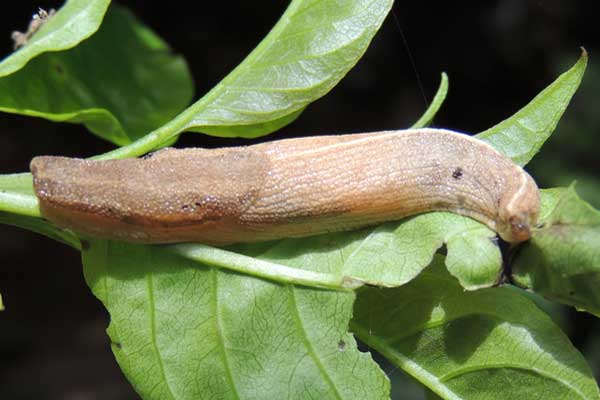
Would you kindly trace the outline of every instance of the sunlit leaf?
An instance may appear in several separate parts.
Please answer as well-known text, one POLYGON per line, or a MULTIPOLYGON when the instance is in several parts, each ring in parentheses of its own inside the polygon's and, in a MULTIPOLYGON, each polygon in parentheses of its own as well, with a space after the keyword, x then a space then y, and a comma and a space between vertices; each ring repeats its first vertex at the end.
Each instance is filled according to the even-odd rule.
POLYGON ((43 25, 32 37, 26 45, 0 62, 0 78, 9 75, 19 70, 33 59, 43 53, 70 49, 96 32, 110 3, 110 0, 69 0, 64 5, 52 18, 46 21, 43 25))
MULTIPOLYGON (((99 30, 92 36, 75 47, 64 51, 47 51, 30 59, 27 64, 0 79, 0 111, 46 118, 54 121, 82 123, 95 134, 120 145, 129 143, 170 120, 188 105, 193 93, 193 83, 185 62, 182 58, 173 54, 166 43, 142 24, 128 11, 117 5, 112 5, 106 15, 99 30)), ((56 31, 54 36, 64 36, 68 29, 84 29, 89 26, 70 25, 72 21, 65 16, 65 9, 77 12, 66 6, 46 23, 56 31), (61 20, 67 25, 57 25, 61 20)), ((53 41, 35 40, 3 62, 0 66, 13 64, 13 59, 34 46, 51 45, 53 41)), ((95 8, 84 14, 91 17, 95 8)))
POLYGON ((358 294, 351 328, 360 339, 444 399, 527 399, 540 397, 589 400, 600 398, 598 387, 585 361, 558 327, 526 297, 509 288, 492 288, 466 293, 456 280, 445 271, 442 258, 438 256, 433 264, 410 283, 400 288, 392 289, 364 288, 358 294))
POLYGON ((113 351, 123 371, 143 399, 254 398, 293 398, 376 399, 388 397, 389 381, 367 353, 358 352, 354 338, 347 331, 355 294, 351 291, 328 291, 275 283, 198 264, 172 254, 157 246, 140 246, 93 240, 83 252, 84 270, 87 282, 111 314, 109 332, 113 351))
POLYGON ((347 1, 321 0, 294 0, 271 31, 246 58, 214 88, 172 121, 136 143, 103 155, 103 158, 120 158, 142 155, 159 147, 182 131, 189 130, 220 136, 256 137, 270 133, 293 121, 305 107, 331 90, 361 58, 391 7, 393 0, 369 0, 347 1))
POLYGON ((587 65, 587 52, 582 49, 581 57, 575 65, 560 76, 550 85, 541 92, 529 103, 511 117, 477 135, 477 138, 487 142, 521 166, 527 164, 540 149, 544 142, 550 137, 579 86, 587 65))

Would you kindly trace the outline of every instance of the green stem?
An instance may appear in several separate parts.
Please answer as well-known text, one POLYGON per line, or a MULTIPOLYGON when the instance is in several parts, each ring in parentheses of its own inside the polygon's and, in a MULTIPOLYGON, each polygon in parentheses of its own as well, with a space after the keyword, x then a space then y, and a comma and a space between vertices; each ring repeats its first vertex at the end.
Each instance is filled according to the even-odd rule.
POLYGON ((433 100, 426 111, 410 128, 413 129, 421 128, 427 126, 433 119, 439 110, 445 99, 448 91, 448 78, 446 73, 442 71, 441 77, 441 81, 439 87, 433 100))
POLYGON ((281 283, 303 285, 313 287, 338 290, 343 289, 354 289, 362 285, 361 281, 335 274, 314 272, 261 260, 225 250, 199 244, 179 244, 167 246, 170 251, 191 260, 217 267, 231 270, 275 281, 281 283))
POLYGON ((40 213, 38 205, 38 200, 32 192, 33 188, 32 177, 31 173, 18 173, 16 174, 8 174, 0 175, 0 211, 3 211, 14 214, 32 217, 40 217, 40 213))
POLYGON ((139 139, 127 145, 97 156, 91 157, 94 160, 119 159, 137 157, 157 149, 163 144, 167 142, 185 129, 189 121, 188 114, 192 113, 190 107, 174 119, 139 139))
POLYGON ((0 190, 0 210, 15 214, 33 217, 40 217, 37 197, 31 195, 8 191, 0 190))

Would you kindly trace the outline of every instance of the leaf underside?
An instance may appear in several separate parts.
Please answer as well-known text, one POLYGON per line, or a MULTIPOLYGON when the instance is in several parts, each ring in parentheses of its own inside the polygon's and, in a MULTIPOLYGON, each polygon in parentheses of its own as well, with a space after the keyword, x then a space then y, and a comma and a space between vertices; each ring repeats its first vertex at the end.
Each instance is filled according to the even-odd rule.
MULTIPOLYGON (((0 111, 45 118, 53 121, 81 123, 98 136, 120 145, 127 144, 169 121, 189 104, 193 94, 193 82, 184 59, 173 54, 165 42, 144 26, 128 10, 113 4, 108 11, 98 31, 76 47, 62 51, 46 51, 0 79, 0 111)), ((0 64, 0 68, 14 64, 14 59, 25 53, 30 54, 30 48, 47 42, 37 38, 41 31, 33 36, 33 41, 0 64)), ((63 14, 71 9, 69 3, 49 20, 48 25, 64 19, 63 14)), ((55 36, 63 33, 69 26, 56 26, 55 36)))
POLYGON ((370 287, 359 291, 350 328, 362 340, 444 399, 527 399, 532 398, 599 399, 600 395, 594 379, 583 357, 572 345, 559 328, 527 297, 508 287, 489 288, 473 292, 465 292, 458 282, 445 270, 442 256, 437 256, 434 262, 414 280, 403 287, 385 290, 370 287))
POLYGON ((546 297, 579 308, 600 317, 600 246, 600 212, 578 197, 573 186, 569 188, 555 189, 542 191, 542 214, 540 220, 543 227, 537 231, 533 238, 522 248, 513 266, 513 277, 516 284, 529 288, 546 297))
POLYGON ((367 353, 358 352, 353 336, 346 331, 355 295, 352 291, 328 291, 274 283, 198 264, 172 254, 162 248, 93 240, 83 255, 85 277, 94 293, 111 313, 111 323, 108 330, 114 353, 125 374, 144 399, 247 398, 385 398, 389 392, 389 382, 367 353))

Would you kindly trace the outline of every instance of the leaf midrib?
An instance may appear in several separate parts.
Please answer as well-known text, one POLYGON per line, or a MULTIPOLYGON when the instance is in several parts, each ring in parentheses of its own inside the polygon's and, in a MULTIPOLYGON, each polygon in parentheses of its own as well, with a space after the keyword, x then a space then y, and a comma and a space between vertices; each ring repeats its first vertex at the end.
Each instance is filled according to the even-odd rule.
POLYGON ((149 271, 146 277, 146 281, 148 296, 149 320, 152 346, 157 358, 160 374, 171 399, 175 399, 175 396, 167 378, 162 355, 157 342, 156 323, 156 308, 154 296, 153 272, 149 271))
POLYGON ((301 336, 301 339, 305 346, 309 355, 317 367, 321 375, 327 384, 332 390, 336 398, 340 400, 343 400, 343 396, 339 392, 333 380, 327 371, 309 339, 297 306, 295 291, 296 290, 293 285, 287 285, 288 294, 291 311, 291 315, 301 336))
POLYGON ((225 345, 225 336, 223 332, 223 322, 222 322, 219 308, 218 285, 218 278, 219 270, 215 267, 211 267, 210 271, 211 277, 211 294, 214 299, 213 303, 214 305, 213 311, 214 319, 214 324, 216 340, 218 344, 225 371, 225 375, 232 392, 236 399, 241 399, 237 389, 231 369, 227 352, 227 349, 225 345))

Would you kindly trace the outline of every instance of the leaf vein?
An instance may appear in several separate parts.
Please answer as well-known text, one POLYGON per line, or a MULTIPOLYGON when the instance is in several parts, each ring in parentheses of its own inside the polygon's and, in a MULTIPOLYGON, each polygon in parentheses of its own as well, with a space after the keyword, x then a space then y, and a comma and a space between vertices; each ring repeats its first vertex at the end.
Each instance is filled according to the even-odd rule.
POLYGON ((165 384, 170 397, 170 398, 175 399, 175 397, 168 381, 165 371, 162 355, 157 344, 156 321, 156 316, 153 280, 153 272, 148 272, 146 281, 147 285, 149 308, 150 330, 152 347, 157 357, 157 361, 161 377, 165 384))
POLYGON ((305 346, 308 354, 314 362, 326 383, 332 390, 335 398, 342 400, 343 398, 332 379, 327 372, 322 362, 309 339, 297 306, 294 286, 290 285, 287 285, 291 309, 291 314, 301 335, 301 339, 305 346))
POLYGON ((212 283, 211 287, 212 295, 214 299, 213 303, 214 307, 213 312, 215 320, 215 331, 225 371, 225 376, 236 399, 240 399, 240 397, 232 373, 227 353, 227 349, 225 345, 225 340, 222 328, 223 326, 219 312, 218 289, 218 276, 219 272, 217 268, 211 267, 211 273, 212 283))

